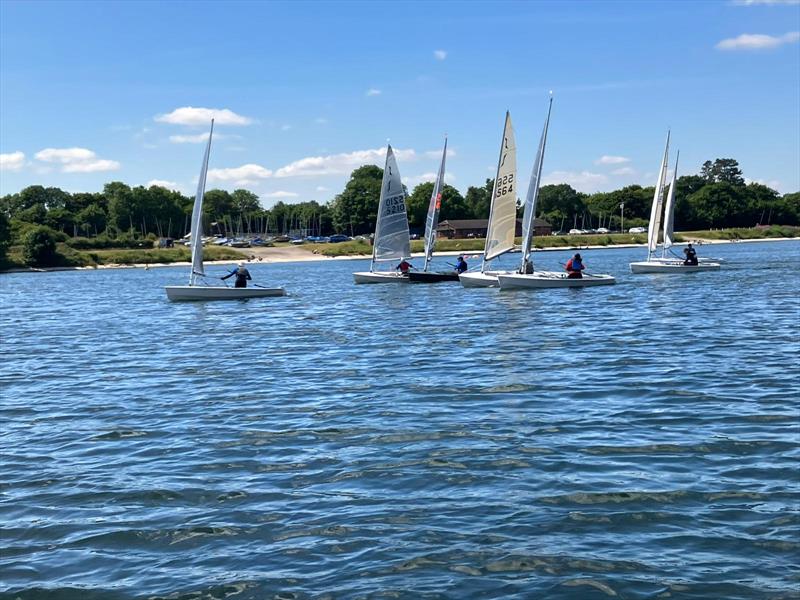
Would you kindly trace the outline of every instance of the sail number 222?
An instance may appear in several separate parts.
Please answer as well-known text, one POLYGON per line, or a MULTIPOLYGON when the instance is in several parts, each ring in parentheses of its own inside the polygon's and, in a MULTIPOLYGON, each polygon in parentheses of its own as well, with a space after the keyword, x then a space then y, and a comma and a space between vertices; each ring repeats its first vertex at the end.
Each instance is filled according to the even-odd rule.
POLYGON ((513 192, 513 188, 514 174, 513 173, 502 176, 502 178, 497 181, 495 196, 499 197, 513 192))

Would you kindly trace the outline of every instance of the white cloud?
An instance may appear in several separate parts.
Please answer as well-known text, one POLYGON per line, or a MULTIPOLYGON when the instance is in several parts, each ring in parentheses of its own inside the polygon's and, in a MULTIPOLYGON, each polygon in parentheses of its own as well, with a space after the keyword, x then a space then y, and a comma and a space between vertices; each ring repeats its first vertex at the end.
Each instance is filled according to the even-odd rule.
POLYGON ((273 175, 272 171, 256 164, 251 163, 234 168, 224 168, 210 169, 207 176, 209 181, 218 181, 231 182, 237 185, 246 185, 251 184, 258 180, 269 178, 273 175))
POLYGON ((369 96, 377 96, 381 94, 381 90, 375 88, 371 88, 367 90, 366 95, 369 96))
MULTIPOLYGON (((422 183, 431 182, 435 182, 437 174, 434 172, 428 172, 417 176, 405 177, 402 180, 404 184, 410 188, 413 188, 422 183)), ((445 173, 445 183, 451 183, 455 180, 455 176, 449 173, 445 173)))
POLYGON ((622 176, 627 175, 634 175, 637 171, 631 167, 623 167, 612 171, 611 172, 612 175, 622 176))
POLYGON ((317 186, 316 189, 316 191, 320 192, 324 192, 329 191, 329 188, 328 188, 324 186, 317 186))
POLYGON ((62 166, 61 171, 65 173, 80 172, 86 173, 91 172, 99 172, 117 170, 122 166, 117 161, 97 158, 95 153, 89 149, 73 147, 60 149, 50 148, 46 148, 35 154, 36 159, 43 162, 60 163, 62 166))
POLYGON ((255 121, 251 118, 240 115, 228 109, 223 109, 192 107, 178 107, 170 113, 158 115, 154 117, 155 121, 173 124, 186 125, 209 125, 212 118, 214 118, 217 125, 249 125, 255 121))
POLYGON ((595 164, 600 165, 610 165, 621 164, 625 163, 630 162, 630 158, 620 156, 603 155, 599 159, 595 160, 595 164))
POLYGON ((742 34, 735 38, 725 39, 716 44, 716 48, 720 50, 732 51, 739 50, 762 50, 775 48, 785 44, 791 44, 800 41, 800 32, 795 31, 779 36, 772 36, 764 34, 742 34))
POLYGON ((209 134, 207 133, 202 133, 194 135, 173 135, 169 136, 169 141, 176 144, 191 143, 193 144, 198 143, 202 143, 207 141, 209 134))
MULTIPOLYGON (((367 164, 375 164, 383 167, 387 148, 371 149, 325 156, 311 157, 302 158, 276 170, 274 176, 278 178, 304 176, 321 176, 326 175, 349 174, 355 168, 367 164)), ((413 149, 403 150, 394 149, 395 156, 402 162, 416 160, 417 156, 413 149)))
MULTIPOLYGON (((432 150, 424 152, 424 157, 431 159, 441 159, 442 152, 440 148, 439 150, 432 150)), ((452 148, 448 147, 447 152, 447 158, 451 158, 456 156, 456 151, 452 148)))
POLYGON ((748 6, 763 5, 795 5, 800 4, 800 0, 733 0, 733 4, 738 5, 748 6))
POLYGON ((11 153, 0 154, 0 170, 5 171, 19 171, 25 165, 25 154, 19 150, 11 153))
POLYGON ((772 180, 750 179, 745 177, 744 179, 746 184, 754 183, 764 185, 772 189, 780 192, 782 187, 780 180, 772 180))
POLYGON ((314 122, 317 124, 327 124, 329 120, 323 117, 317 117, 314 122))
POLYGON ((285 124, 280 127, 281 131, 287 131, 291 129, 292 127, 292 126, 288 124, 285 124))
POLYGON ((263 197, 268 198, 294 198, 299 196, 299 194, 293 192, 283 191, 276 191, 274 192, 262 194, 263 197))
POLYGON ((182 192, 182 188, 175 182, 165 180, 153 179, 145 183, 145 187, 150 188, 148 187, 157 186, 162 187, 171 190, 175 191, 182 192))
POLYGON ((590 193, 596 191, 605 184, 608 183, 608 177, 602 174, 593 173, 586 171, 577 172, 567 171, 554 171, 542 178, 542 183, 546 185, 553 184, 567 183, 578 191, 590 193))
POLYGON ((437 60, 442 61, 446 59, 447 55, 447 51, 443 50, 436 50, 432 53, 437 60))

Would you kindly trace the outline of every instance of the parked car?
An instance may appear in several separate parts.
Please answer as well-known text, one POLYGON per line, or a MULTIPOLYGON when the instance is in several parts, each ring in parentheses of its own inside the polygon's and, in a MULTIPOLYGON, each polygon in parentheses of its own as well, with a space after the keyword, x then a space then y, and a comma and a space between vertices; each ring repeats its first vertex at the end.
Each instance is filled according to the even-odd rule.
POLYGON ((647 229, 643 227, 633 227, 628 230, 629 233, 637 234, 646 233, 647 229))
POLYGON ((348 241, 351 239, 349 237, 343 234, 334 234, 329 237, 329 242, 332 243, 338 243, 348 241))
POLYGON ((568 235, 581 235, 585 233, 583 230, 579 229, 570 229, 568 233, 570 234, 568 235))
POLYGON ((610 230, 606 228, 602 227, 601 227, 596 230, 596 233, 601 234, 609 234, 610 232, 610 230))

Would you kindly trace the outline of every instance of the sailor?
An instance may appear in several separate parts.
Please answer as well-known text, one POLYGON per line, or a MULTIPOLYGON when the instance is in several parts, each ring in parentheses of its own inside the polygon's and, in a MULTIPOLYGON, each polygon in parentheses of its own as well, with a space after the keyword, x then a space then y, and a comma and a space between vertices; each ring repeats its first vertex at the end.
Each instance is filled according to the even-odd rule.
POLYGON ((582 263, 582 259, 579 253, 576 253, 566 264, 566 270, 568 274, 568 278, 582 278, 582 272, 585 268, 584 264, 582 263))
POLYGON ((524 267, 521 267, 520 272, 522 274, 533 274, 534 272, 533 263, 528 259, 529 260, 525 260, 524 267))
POLYGON ((399 270, 401 274, 406 275, 413 266, 408 262, 404 259, 397 265, 396 270, 399 270))
POLYGON ((235 284, 235 288, 247 288, 247 280, 253 280, 249 272, 243 263, 239 263, 236 268, 227 275, 220 278, 224 280, 234 276, 236 277, 235 284))
POLYGON ((459 274, 466 272, 468 270, 468 266, 466 261, 463 255, 457 257, 457 262, 455 270, 459 274))
POLYGON ((687 247, 684 251, 685 256, 684 265, 698 265, 698 261, 697 254, 691 243, 689 243, 687 247))

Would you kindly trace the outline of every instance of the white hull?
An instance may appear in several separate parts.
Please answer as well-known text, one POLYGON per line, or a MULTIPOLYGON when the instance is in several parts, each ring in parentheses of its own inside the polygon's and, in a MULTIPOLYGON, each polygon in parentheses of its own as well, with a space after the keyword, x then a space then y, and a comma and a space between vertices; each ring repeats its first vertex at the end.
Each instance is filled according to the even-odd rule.
POLYGON ((499 275, 498 280, 501 289, 533 289, 589 287, 615 284, 616 280, 613 276, 605 274, 585 274, 580 278, 569 278, 566 273, 540 271, 529 274, 512 273, 499 275))
POLYGON ((397 272, 357 272, 353 274, 354 280, 356 284, 398 283, 408 283, 408 278, 407 276, 397 272))
POLYGON ((509 274, 514 272, 512 271, 487 271, 485 272, 466 272, 459 275, 459 280, 463 287, 499 287, 498 276, 501 274, 509 274))
POLYGON ((631 272, 635 274, 652 273, 687 273, 705 271, 715 271, 720 269, 720 264, 712 262, 701 262, 696 265, 686 265, 680 260, 659 259, 657 260, 643 261, 630 263, 631 272))
POLYGON ((262 288, 258 287, 248 288, 220 287, 200 286, 165 286, 168 299, 172 301, 197 301, 220 300, 231 300, 266 297, 285 296, 287 292, 282 288, 262 288))

